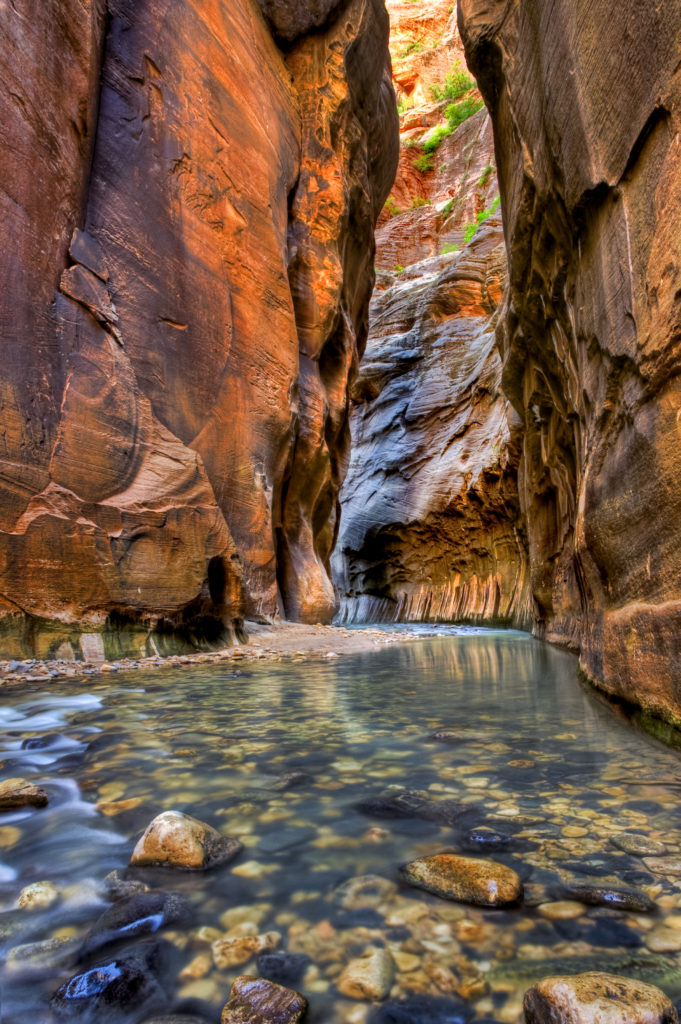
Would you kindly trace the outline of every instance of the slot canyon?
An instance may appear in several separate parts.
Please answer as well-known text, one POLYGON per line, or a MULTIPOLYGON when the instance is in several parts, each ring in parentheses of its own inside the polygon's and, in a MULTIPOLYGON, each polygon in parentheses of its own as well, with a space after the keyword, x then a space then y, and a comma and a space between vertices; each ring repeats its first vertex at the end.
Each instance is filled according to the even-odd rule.
POLYGON ((156 0, 0 0, 0 214, 5 243, 0 263, 0 878, 0 1020, 5 1024, 539 1024, 679 1024, 681 997, 681 355, 681 4, 670 0, 156 0))

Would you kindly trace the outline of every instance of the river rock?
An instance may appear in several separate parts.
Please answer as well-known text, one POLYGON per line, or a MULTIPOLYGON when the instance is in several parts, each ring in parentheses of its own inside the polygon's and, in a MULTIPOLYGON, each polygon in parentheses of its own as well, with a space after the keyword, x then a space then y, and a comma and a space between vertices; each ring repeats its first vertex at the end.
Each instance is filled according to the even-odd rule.
POLYGON ((299 993, 264 979, 247 976, 241 976, 233 983, 230 994, 230 999, 223 1009, 220 1024, 287 1024, 298 1024, 307 1009, 307 1000, 299 993))
POLYGON ((378 1001, 386 998, 390 991, 395 977, 395 964, 391 955, 385 948, 368 950, 363 957, 352 960, 344 969, 336 982, 339 993, 354 999, 378 1001))
POLYGON ((258 935, 247 935, 224 938, 214 941, 211 946, 213 960, 218 969, 225 969, 243 964, 259 953, 275 949, 281 940, 280 932, 273 931, 258 935))
POLYGON ((50 881, 41 881, 30 884, 22 889, 17 900, 17 907, 26 910, 45 910, 55 905, 60 900, 60 890, 50 881))
POLYGON ((637 890, 620 889, 607 887, 576 884, 568 884, 563 887, 564 894, 570 898, 590 906, 602 906, 620 910, 638 913, 647 913, 656 910, 655 903, 644 893, 637 890))
POLYGON ((311 958, 305 954, 287 952, 271 953, 266 952, 257 956, 256 964, 259 975, 268 980, 287 987, 299 985, 307 969, 311 962, 311 958))
POLYGON ((678 1024, 677 1014, 669 998, 658 988, 633 979, 597 972, 592 972, 579 975, 547 978, 525 992, 523 1007, 527 1024, 678 1024))
POLYGON ((423 994, 413 994, 404 999, 390 1001, 375 1009, 369 1018, 369 1024, 466 1024, 474 1014, 472 1007, 459 1000, 423 994))
POLYGON ((657 874, 663 874, 676 877, 681 875, 681 856, 672 856, 648 857, 644 857, 644 863, 649 870, 657 874))
POLYGON ((512 842, 512 838, 487 826, 481 826, 471 830, 465 838, 464 844, 468 849, 475 850, 485 850, 504 849, 512 842))
POLYGON ((395 884, 387 879, 376 875, 362 875, 347 880, 337 887, 333 894, 333 902, 344 908, 354 910, 362 908, 374 908, 392 896, 396 890, 395 884))
POLYGON ((5 969, 8 973, 16 975, 51 973, 72 963, 80 946, 80 938, 52 938, 33 943, 22 944, 9 950, 6 960, 5 969))
POLYGON ((135 847, 130 862, 131 866, 160 866, 190 870, 205 870, 232 860, 244 848, 238 840, 220 835, 214 828, 186 814, 176 811, 166 811, 157 816, 149 825, 135 847))
POLYGON ((43 789, 23 778, 12 778, 0 782, 0 810, 11 810, 24 807, 32 807, 41 808, 47 806, 49 800, 48 795, 43 789))
POLYGON ((522 899, 522 886, 519 876, 512 869, 493 861, 458 856, 453 854, 444 853, 417 859, 402 868, 401 873, 408 883, 447 899, 488 907, 501 906, 517 902, 522 899))
POLYGON ((126 1021, 134 1011, 136 1018, 144 1013, 162 1009, 168 1000, 159 977, 163 970, 169 953, 165 943, 143 943, 129 954, 99 963, 85 971, 75 975, 58 989, 52 998, 50 1005, 58 1020, 73 1021, 105 1021, 109 1024, 126 1021))
POLYGON ((155 933, 167 925, 187 918, 191 912, 191 904, 187 898, 175 893, 149 892, 132 894, 119 900, 105 911, 95 923, 85 938, 81 952, 81 958, 91 956, 106 946, 117 942, 155 933))
POLYGON ((643 857, 649 856, 654 857, 663 856, 667 851, 666 847, 660 842, 654 840, 643 834, 622 832, 612 837, 612 843, 619 849, 625 852, 636 856, 643 857))

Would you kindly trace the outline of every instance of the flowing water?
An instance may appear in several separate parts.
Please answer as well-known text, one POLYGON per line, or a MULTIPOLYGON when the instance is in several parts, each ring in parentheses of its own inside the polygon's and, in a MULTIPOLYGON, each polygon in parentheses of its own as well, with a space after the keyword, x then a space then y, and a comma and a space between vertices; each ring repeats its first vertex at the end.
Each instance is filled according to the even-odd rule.
MULTIPOLYGON (((519 1021, 522 992, 538 975, 602 966, 654 980, 675 997, 681 996, 681 828, 679 755, 638 732, 578 685, 575 658, 516 632, 452 630, 447 634, 352 657, 261 665, 203 665, 100 676, 4 696, 0 714, 2 777, 26 776, 50 792, 48 809, 5 813, 0 820, 0 938, 2 942, 2 1022, 51 1022, 50 997, 71 976, 83 969, 82 941, 106 907, 106 874, 127 865, 134 843, 153 816, 165 809, 184 810, 245 843, 238 860, 207 873, 134 870, 127 876, 189 897, 192 917, 159 932, 177 951, 162 981, 168 1009, 216 1022, 235 976, 258 971, 255 959, 224 971, 211 964, 209 940, 244 921, 280 934, 279 950, 302 955, 294 964, 299 989, 310 999, 309 1021, 333 1024, 412 1019, 340 995, 335 984, 344 966, 368 947, 390 949, 398 965, 390 1001, 421 993, 449 999, 450 1015, 430 1019, 519 1021), (476 851, 480 825, 509 837, 488 855, 515 868, 525 883, 526 901, 515 909, 485 910, 446 901, 400 884, 398 868, 409 859, 445 850, 476 851), (655 913, 632 913, 603 906, 546 908, 575 883, 643 890, 658 904, 655 913), (664 870, 616 847, 613 836, 629 831, 665 844, 664 870), (59 896, 44 910, 17 909, 17 899, 24 886, 48 879, 59 896), (352 882, 367 874, 384 881, 352 882)), ((155 1016, 141 1005, 123 1020, 142 1021, 155 1016)), ((119 947, 99 951, 98 960, 112 959, 119 947)), ((100 1014, 77 1017, 100 1022, 100 1014)))

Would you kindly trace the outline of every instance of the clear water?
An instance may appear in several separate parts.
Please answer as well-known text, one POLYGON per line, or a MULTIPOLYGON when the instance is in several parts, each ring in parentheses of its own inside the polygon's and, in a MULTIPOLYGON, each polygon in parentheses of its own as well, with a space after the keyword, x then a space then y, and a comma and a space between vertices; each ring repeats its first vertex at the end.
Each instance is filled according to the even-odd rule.
MULTIPOLYGON (((310 1000, 310 1022, 361 1022, 376 1009, 340 996, 334 983, 346 963, 369 946, 387 946, 399 961, 392 999, 421 991, 466 1002, 475 1020, 520 1021, 522 993, 546 958, 573 958, 577 968, 645 958, 644 970, 673 996, 681 995, 674 959, 649 950, 664 923, 668 947, 681 927, 681 876, 648 870, 641 858, 617 850, 611 836, 631 830, 665 843, 669 855, 681 856, 680 756, 631 728, 577 683, 575 658, 518 633, 464 630, 340 659, 233 667, 206 665, 102 676, 55 685, 54 690, 6 694, 0 714, 2 777, 29 776, 50 792, 48 809, 5 813, 0 819, 0 935, 3 960, 2 1017, 4 1024, 51 1022, 50 995, 77 970, 78 943, 106 907, 103 881, 110 870, 126 868, 135 841, 151 818, 164 809, 181 809, 242 840, 246 849, 233 864, 202 874, 136 870, 130 876, 188 895, 194 907, 194 920, 166 932, 179 949, 179 968, 211 949, 199 931, 202 924, 225 932, 219 917, 232 908, 256 905, 259 930, 281 932, 281 949, 309 954, 312 963, 299 986, 310 1000), (461 848, 471 828, 485 824, 514 838, 508 849, 490 856, 517 869, 525 882, 528 902, 511 910, 483 910, 452 903, 400 885, 397 868, 414 857, 461 848), (659 910, 648 916, 591 906, 571 920, 549 920, 537 905, 552 899, 569 880, 643 889, 655 898, 659 910), (420 791, 433 801, 455 800, 467 807, 456 825, 363 813, 357 805, 392 788, 420 791), (69 940, 60 962, 17 968, 13 948, 55 937, 69 940), (44 912, 15 909, 23 886, 50 879, 60 890, 59 902, 44 912), (347 899, 346 881, 370 873, 394 883, 381 898, 347 899), (446 728, 458 737, 451 743, 433 742, 432 733, 446 728)), ((223 972, 213 967, 197 980, 166 976, 167 1007, 217 1022, 234 976, 257 971, 253 961, 223 972)))

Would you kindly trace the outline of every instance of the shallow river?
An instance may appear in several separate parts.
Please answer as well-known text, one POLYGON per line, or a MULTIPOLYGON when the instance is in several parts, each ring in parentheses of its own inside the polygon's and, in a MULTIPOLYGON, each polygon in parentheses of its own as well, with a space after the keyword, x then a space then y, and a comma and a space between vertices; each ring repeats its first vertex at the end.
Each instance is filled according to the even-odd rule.
MULTIPOLYGON (((280 935, 278 951, 300 954, 287 964, 279 958, 277 977, 291 976, 310 1001, 309 1021, 329 1024, 401 1021, 520 1020, 522 991, 540 975, 602 966, 658 983, 674 998, 681 996, 681 827, 679 754, 640 734, 578 685, 575 659, 519 633, 465 630, 349 657, 240 667, 197 666, 102 676, 4 696, 0 719, 1 777, 28 776, 50 792, 48 809, 5 813, 0 820, 0 876, 3 1024, 51 1022, 50 996, 83 966, 81 942, 107 907, 105 877, 126 867, 136 838, 162 809, 181 809, 242 840, 246 848, 234 862, 204 874, 136 870, 127 876, 189 897, 192 915, 160 932, 177 949, 163 978, 168 1009, 216 1022, 235 976, 258 971, 255 960, 222 972, 210 964, 210 939, 245 921, 280 935), (399 883, 400 864, 442 850, 472 851, 513 866, 525 883, 525 903, 511 910, 482 910, 439 899, 399 883), (369 947, 390 949, 398 967, 388 1004, 365 1004, 340 996, 334 984, 346 963, 369 947), (656 911, 643 913, 575 904, 574 885, 635 890, 655 899, 656 911), (21 889, 43 879, 55 883, 55 902, 45 911, 15 908, 21 889), (666 856, 654 861, 620 850, 612 838, 625 831, 665 845, 666 856), (489 851, 481 843, 481 825, 501 836, 489 851), (398 1013, 391 1003, 413 996, 398 1013), (384 881, 354 882, 369 874, 384 881)), ((155 1015, 143 1007, 123 1020, 146 1021, 155 1015)), ((113 958, 105 946, 94 961, 113 958)))

